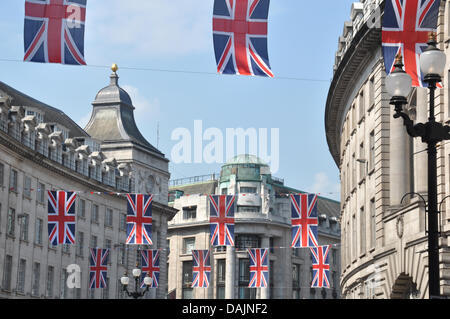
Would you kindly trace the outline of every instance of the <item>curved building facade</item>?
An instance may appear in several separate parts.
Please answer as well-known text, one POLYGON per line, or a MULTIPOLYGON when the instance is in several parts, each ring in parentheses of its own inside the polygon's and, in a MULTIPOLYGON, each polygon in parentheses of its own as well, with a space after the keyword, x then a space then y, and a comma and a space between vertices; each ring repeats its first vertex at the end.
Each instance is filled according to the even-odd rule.
POLYGON ((312 289, 311 253, 309 249, 291 249, 291 215, 290 200, 285 194, 301 192, 284 185, 284 181, 272 176, 268 165, 255 156, 239 155, 223 165, 220 175, 207 178, 192 178, 186 183, 174 182, 170 189, 172 197, 170 204, 179 211, 173 220, 169 222, 168 237, 170 250, 169 257, 169 293, 173 298, 224 299, 269 299, 340 298, 339 280, 340 268, 339 260, 340 256, 340 230, 337 217, 339 213, 339 203, 319 196, 317 207, 319 214, 319 245, 333 244, 330 254, 330 275, 331 289, 312 289), (235 216, 235 247, 210 247, 209 204, 208 194, 236 195, 235 216), (269 248, 269 283, 267 288, 248 288, 249 280, 249 260, 247 248, 269 248), (191 288, 192 278, 192 249, 210 250, 212 270, 209 288, 191 288))
MULTIPOLYGON (((389 101, 384 84, 386 76, 381 46, 381 30, 378 24, 385 1, 368 0, 354 3, 351 9, 351 20, 344 23, 343 33, 339 40, 335 61, 333 80, 329 90, 325 116, 325 129, 330 152, 340 170, 341 186, 342 268, 341 281, 342 297, 347 298, 428 298, 427 242, 425 205, 419 194, 427 198, 427 160, 426 145, 420 140, 409 137, 401 120, 393 118, 394 110, 389 101)), ((445 196, 450 194, 450 147, 443 142, 438 149, 438 190, 441 207, 440 266, 441 294, 450 296, 450 250, 448 244, 450 232, 450 200, 445 196)), ((427 121, 428 93, 425 88, 415 88, 408 99, 407 112, 416 123, 427 121)), ((438 28, 439 47, 449 54, 449 1, 441 1, 438 28)), ((449 124, 449 77, 448 70, 443 79, 445 89, 437 90, 436 103, 437 120, 449 124)))

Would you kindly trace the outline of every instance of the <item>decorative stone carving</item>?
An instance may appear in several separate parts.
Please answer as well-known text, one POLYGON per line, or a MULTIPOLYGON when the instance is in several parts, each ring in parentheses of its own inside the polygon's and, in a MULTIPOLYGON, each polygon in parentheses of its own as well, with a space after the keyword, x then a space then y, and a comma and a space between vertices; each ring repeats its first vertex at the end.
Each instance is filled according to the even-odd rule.
POLYGON ((397 236, 400 238, 402 238, 404 231, 404 224, 403 215, 400 215, 397 219, 396 224, 397 236))

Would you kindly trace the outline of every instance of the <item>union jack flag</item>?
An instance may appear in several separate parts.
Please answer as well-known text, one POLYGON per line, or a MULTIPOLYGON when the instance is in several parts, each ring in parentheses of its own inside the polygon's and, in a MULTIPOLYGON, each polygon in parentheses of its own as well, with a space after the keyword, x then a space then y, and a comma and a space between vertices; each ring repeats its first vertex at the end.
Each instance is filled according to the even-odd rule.
POLYGON ((415 87, 425 87, 428 85, 423 81, 424 77, 420 70, 419 59, 420 54, 427 48, 428 36, 431 31, 436 31, 438 14, 440 5, 440 0, 387 0, 385 6, 382 28, 382 44, 386 73, 389 74, 394 70, 395 58, 398 53, 402 53, 405 70, 412 78, 412 85, 415 87))
POLYGON ((209 195, 210 203, 210 228, 211 240, 210 242, 212 246, 234 246, 234 222, 235 200, 235 195, 209 195))
POLYGON ((317 247, 318 222, 318 216, 316 204, 317 204, 317 195, 313 194, 299 194, 297 195, 290 195, 291 201, 292 241, 290 246, 295 248, 306 247, 317 247))
POLYGON ((126 219, 127 225, 127 235, 126 244, 148 245, 152 245, 151 235, 152 223, 152 207, 153 195, 135 194, 127 194, 127 215, 126 219))
POLYGON ((57 191, 48 191, 48 225, 49 241, 54 246, 61 244, 75 244, 75 227, 76 223, 75 218, 75 200, 77 195, 73 192, 57 191))
POLYGON ((90 248, 89 268, 90 272, 90 283, 89 285, 90 289, 107 288, 107 265, 109 253, 109 249, 94 248, 90 248))
POLYGON ((210 259, 210 250, 192 250, 193 262, 193 277, 192 288, 208 288, 210 279, 211 268, 210 259))
POLYGON ((329 251, 331 246, 329 245, 327 246, 321 246, 314 248, 310 248, 312 255, 312 268, 313 272, 312 287, 315 288, 330 288, 329 274, 330 270, 329 259, 329 251))
POLYGON ((84 39, 86 12, 86 0, 25 0, 24 46, 24 61, 28 61, 46 63, 56 63, 78 65, 86 65, 84 57, 84 39))
POLYGON ((213 40, 218 73, 225 74, 234 74, 271 77, 274 77, 269 64, 267 39, 268 23, 268 15, 270 0, 215 0, 213 12, 213 40))
POLYGON ((268 261, 268 248, 262 249, 247 249, 250 257, 250 276, 249 287, 254 288, 266 288, 268 285, 269 270, 268 261))
POLYGON ((144 280, 147 275, 152 279, 152 284, 148 287, 153 288, 157 288, 159 284, 160 266, 160 250, 142 250, 141 253, 142 268, 141 279, 141 288, 146 287, 144 280))

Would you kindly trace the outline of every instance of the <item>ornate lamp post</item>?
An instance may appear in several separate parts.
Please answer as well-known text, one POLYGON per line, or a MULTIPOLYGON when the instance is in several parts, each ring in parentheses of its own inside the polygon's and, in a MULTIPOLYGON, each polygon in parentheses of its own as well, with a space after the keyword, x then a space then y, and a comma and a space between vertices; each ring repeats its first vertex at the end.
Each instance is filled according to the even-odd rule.
POLYGON ((144 291, 138 291, 140 285, 141 269, 137 268, 136 268, 132 270, 132 274, 134 278, 135 282, 135 291, 133 292, 128 292, 129 276, 128 278, 126 271, 124 275, 120 280, 123 287, 123 291, 125 291, 129 297, 134 297, 132 298, 137 299, 143 297, 148 292, 150 287, 152 283, 152 278, 147 275, 144 279, 144 283, 146 287, 144 291))
POLYGON ((422 72, 425 76, 424 81, 428 84, 428 88, 430 92, 429 105, 429 122, 414 124, 407 114, 403 112, 403 105, 407 104, 406 97, 410 94, 412 83, 411 77, 403 70, 402 57, 398 55, 395 62, 395 69, 386 79, 386 88, 388 93, 391 97, 390 104, 395 105, 395 113, 394 118, 402 118, 408 134, 413 137, 421 137, 423 142, 428 144, 428 230, 429 294, 430 298, 440 297, 439 257, 439 241, 438 218, 437 189, 437 155, 436 144, 441 141, 450 139, 450 127, 441 124, 435 121, 435 92, 437 85, 440 81, 445 68, 446 60, 445 54, 436 47, 437 42, 435 33, 431 33, 427 49, 420 55, 420 67, 422 72))

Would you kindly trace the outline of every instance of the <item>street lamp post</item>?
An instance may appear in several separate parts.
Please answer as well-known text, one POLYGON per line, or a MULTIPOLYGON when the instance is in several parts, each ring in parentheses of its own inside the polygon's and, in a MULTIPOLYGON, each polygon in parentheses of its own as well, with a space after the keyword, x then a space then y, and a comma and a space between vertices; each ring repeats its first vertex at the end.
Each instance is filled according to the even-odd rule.
POLYGON ((129 280, 129 276, 128 278, 126 271, 124 275, 120 280, 123 287, 123 291, 125 291, 129 297, 134 297, 132 298, 137 299, 143 297, 148 292, 150 287, 152 283, 152 278, 147 275, 144 279, 144 285, 146 286, 145 290, 141 291, 137 291, 140 285, 141 269, 136 268, 132 270, 132 274, 134 278, 135 282, 135 291, 133 292, 129 292, 128 288, 129 280))
POLYGON ((411 91, 412 83, 411 77, 403 70, 402 56, 399 54, 396 58, 394 71, 386 78, 386 88, 388 93, 391 97, 390 104, 395 105, 395 113, 394 118, 402 118, 408 134, 413 137, 421 137, 423 142, 428 144, 428 246, 429 294, 430 298, 438 298, 440 294, 439 259, 439 243, 437 189, 437 155, 436 144, 442 141, 450 139, 450 127, 443 125, 435 120, 435 106, 434 102, 435 98, 435 91, 438 83, 441 82, 441 77, 445 69, 446 57, 444 53, 436 48, 436 33, 431 33, 427 49, 420 55, 420 67, 422 72, 425 76, 424 81, 428 84, 428 88, 430 92, 429 109, 429 122, 414 124, 408 115, 403 112, 403 105, 407 104, 407 97, 411 91))

